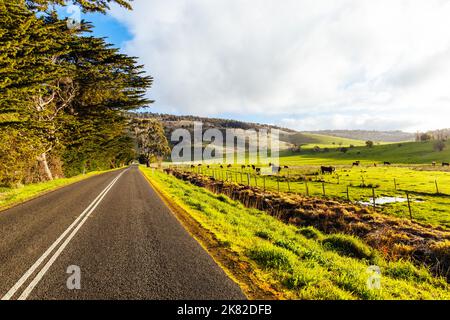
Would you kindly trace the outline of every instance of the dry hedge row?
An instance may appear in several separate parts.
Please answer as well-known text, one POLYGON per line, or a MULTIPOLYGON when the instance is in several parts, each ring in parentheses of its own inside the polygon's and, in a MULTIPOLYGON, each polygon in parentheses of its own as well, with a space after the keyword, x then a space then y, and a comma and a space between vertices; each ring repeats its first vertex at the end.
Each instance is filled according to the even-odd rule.
POLYGON ((407 258, 420 264, 425 264, 429 266, 434 274, 443 276, 450 280, 450 232, 440 228, 435 228, 407 220, 378 213, 369 208, 340 201, 317 198, 284 193, 264 192, 261 189, 229 182, 220 181, 213 178, 193 173, 185 172, 174 169, 165 169, 167 173, 217 194, 223 194, 234 200, 238 201, 247 207, 261 210, 285 222, 299 226, 312 226, 326 234, 341 233, 354 235, 362 239, 368 244, 382 253, 384 257, 394 260, 401 258, 407 258))

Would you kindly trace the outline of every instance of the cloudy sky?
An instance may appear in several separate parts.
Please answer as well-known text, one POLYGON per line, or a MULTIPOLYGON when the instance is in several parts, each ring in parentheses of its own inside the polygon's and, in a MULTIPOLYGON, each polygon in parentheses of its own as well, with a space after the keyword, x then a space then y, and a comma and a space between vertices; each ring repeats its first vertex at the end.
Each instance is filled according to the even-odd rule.
POLYGON ((149 74, 155 77, 155 84, 148 96, 157 101, 152 110, 158 112, 223 117, 277 124, 301 130, 338 129, 372 129, 383 130, 400 129, 410 131, 449 127, 450 109, 450 1, 446 0, 187 0, 135 0, 132 13, 116 7, 100 26, 124 52, 139 57, 149 74))

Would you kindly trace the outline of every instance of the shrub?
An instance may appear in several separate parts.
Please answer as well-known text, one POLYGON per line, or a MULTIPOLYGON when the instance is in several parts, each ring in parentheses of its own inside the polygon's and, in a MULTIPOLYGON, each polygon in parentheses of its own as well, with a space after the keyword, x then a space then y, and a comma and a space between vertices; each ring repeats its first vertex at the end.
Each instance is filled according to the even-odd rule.
POLYGON ((322 280, 322 276, 323 275, 318 272, 312 272, 309 270, 296 270, 291 274, 287 275, 283 282, 283 283, 287 288, 292 289, 297 289, 297 290, 305 287, 309 285, 313 285, 322 280))
POLYGON ((308 239, 312 239, 316 240, 321 238, 323 237, 322 233, 313 227, 311 226, 307 227, 303 227, 298 229, 297 233, 301 234, 302 235, 308 239))
POLYGON ((279 239, 274 242, 274 244, 275 246, 283 248, 295 253, 296 251, 296 247, 295 242, 289 240, 285 240, 279 239))
POLYGON ((249 257, 263 267, 268 268, 279 269, 288 271, 292 269, 296 259, 294 255, 285 249, 273 246, 272 244, 265 244, 249 250, 248 255, 249 257))
POLYGON ((384 275, 389 276, 395 279, 399 279, 411 281, 417 281, 421 282, 430 280, 431 278, 430 274, 424 269, 419 269, 410 262, 406 261, 398 261, 389 263, 387 267, 383 272, 384 275))
POLYGON ((322 240, 322 244, 328 249, 335 251, 342 255, 355 258, 362 259, 372 260, 375 256, 374 251, 369 246, 365 244, 360 240, 352 236, 340 234, 334 234, 336 235, 331 235, 322 240))
POLYGON ((446 147, 446 145, 444 141, 440 140, 439 140, 434 143, 434 149, 439 152, 442 152, 446 147))
POLYGON ((267 240, 271 240, 272 239, 272 235, 268 232, 264 230, 260 230, 260 231, 255 232, 255 236, 259 237, 259 238, 267 240))

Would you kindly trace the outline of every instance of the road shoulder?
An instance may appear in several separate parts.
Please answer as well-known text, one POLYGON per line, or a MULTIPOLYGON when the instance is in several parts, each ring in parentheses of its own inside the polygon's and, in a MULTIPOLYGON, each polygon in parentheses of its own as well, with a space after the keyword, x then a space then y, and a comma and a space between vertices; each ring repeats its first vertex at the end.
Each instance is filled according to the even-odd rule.
POLYGON ((217 238, 213 233, 206 229, 196 220, 189 214, 189 212, 172 200, 170 195, 164 191, 162 187, 148 175, 140 169, 141 174, 144 176, 150 185, 161 199, 168 207, 181 224, 186 230, 205 250, 230 278, 240 286, 246 296, 252 300, 273 300, 279 298, 274 291, 256 277, 251 266, 247 263, 240 260, 237 254, 221 245, 217 238))

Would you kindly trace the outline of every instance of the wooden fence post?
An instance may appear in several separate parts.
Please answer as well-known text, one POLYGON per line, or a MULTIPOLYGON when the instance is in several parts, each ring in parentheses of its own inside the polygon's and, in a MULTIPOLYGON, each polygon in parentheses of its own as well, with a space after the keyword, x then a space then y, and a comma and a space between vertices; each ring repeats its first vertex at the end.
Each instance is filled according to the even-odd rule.
POLYGON ((247 173, 247 185, 250 186, 250 175, 251 174, 247 173))
POLYGON ((439 190, 437 179, 435 181, 436 190, 436 194, 439 194, 440 193, 439 190))
POLYGON ((325 184, 323 181, 322 184, 323 196, 326 197, 326 193, 325 184))
POLYGON ((375 188, 372 188, 373 200, 373 205, 375 211, 376 209, 376 197, 375 188))
POLYGON ((410 216, 410 220, 413 220, 412 213, 412 209, 411 204, 410 197, 408 192, 406 192, 407 199, 409 212, 410 216))

